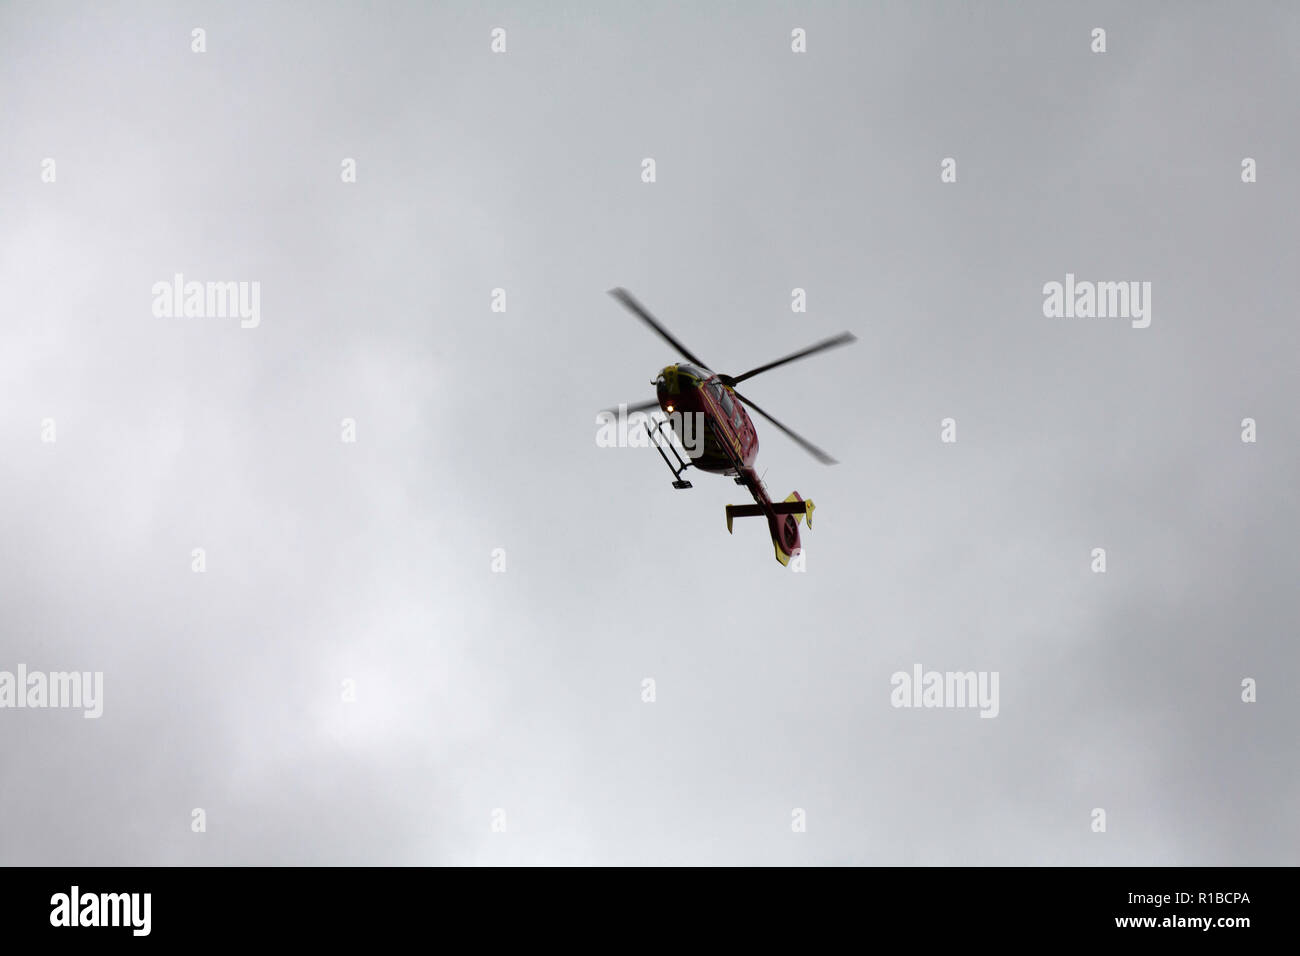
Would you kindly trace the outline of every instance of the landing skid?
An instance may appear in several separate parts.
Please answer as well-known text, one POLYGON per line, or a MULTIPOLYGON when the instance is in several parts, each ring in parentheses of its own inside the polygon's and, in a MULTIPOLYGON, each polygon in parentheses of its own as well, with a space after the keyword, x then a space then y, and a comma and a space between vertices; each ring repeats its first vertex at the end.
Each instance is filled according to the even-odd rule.
POLYGON ((673 475, 672 487, 679 490, 688 489, 693 487, 692 483, 681 478, 682 473, 690 466, 689 462, 683 460, 676 448, 671 442, 671 427, 666 419, 661 419, 656 421, 653 427, 647 424, 646 429, 652 445, 656 448, 673 475), (665 444, 671 453, 676 464, 669 457, 664 450, 665 444), (668 437, 661 434, 665 426, 669 427, 668 437))

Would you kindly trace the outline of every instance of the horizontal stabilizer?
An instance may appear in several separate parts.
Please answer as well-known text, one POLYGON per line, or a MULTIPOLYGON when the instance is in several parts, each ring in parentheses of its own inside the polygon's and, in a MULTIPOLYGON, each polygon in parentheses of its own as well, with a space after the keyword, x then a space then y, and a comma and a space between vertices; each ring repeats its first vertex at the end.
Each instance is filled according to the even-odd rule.
POLYGON ((751 516, 760 517, 766 515, 764 510, 760 505, 754 504, 752 505, 726 505, 726 512, 727 526, 729 533, 732 533, 734 517, 747 517, 751 516))

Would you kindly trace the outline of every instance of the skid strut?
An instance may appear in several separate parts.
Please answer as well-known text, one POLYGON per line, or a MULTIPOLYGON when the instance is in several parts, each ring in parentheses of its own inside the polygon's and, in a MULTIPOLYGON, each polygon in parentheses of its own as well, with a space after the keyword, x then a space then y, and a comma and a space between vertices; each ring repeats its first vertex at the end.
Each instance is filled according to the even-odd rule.
POLYGON ((650 419, 655 422, 654 428, 647 424, 646 429, 651 442, 656 448, 675 478, 671 485, 676 489, 687 489, 693 487, 691 482, 681 479, 682 473, 690 466, 689 462, 684 461, 676 448, 671 442, 671 425, 667 437, 662 434, 663 427, 670 424, 667 419, 650 419), (665 444, 671 452, 676 465, 669 458, 664 449, 665 444))

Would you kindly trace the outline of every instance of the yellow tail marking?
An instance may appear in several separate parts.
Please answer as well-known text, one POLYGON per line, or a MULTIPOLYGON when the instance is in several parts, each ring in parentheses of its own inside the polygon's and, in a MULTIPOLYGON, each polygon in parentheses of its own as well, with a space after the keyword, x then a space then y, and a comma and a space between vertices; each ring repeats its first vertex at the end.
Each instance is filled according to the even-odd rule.
MULTIPOLYGON (((802 499, 806 509, 804 513, 795 515, 796 521, 802 523, 806 514, 808 527, 811 528, 812 516, 815 506, 811 499, 802 499)), ((798 501, 797 494, 793 492, 783 500, 788 503, 798 501)))

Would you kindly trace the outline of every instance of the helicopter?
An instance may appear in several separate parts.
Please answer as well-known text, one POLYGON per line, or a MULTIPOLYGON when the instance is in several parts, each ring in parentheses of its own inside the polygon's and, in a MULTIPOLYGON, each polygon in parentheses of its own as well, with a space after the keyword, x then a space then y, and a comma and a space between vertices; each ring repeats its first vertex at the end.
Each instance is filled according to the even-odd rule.
POLYGON ((754 466, 759 446, 757 432, 745 406, 779 429, 824 465, 837 461, 736 391, 735 386, 764 372, 857 340, 847 331, 738 375, 717 373, 679 341, 627 290, 617 287, 608 293, 668 343, 685 361, 664 367, 651 384, 657 389, 655 400, 619 407, 619 413, 636 413, 659 407, 668 417, 646 426, 654 444, 673 475, 673 488, 688 489, 693 485, 681 476, 687 469, 733 477, 736 484, 745 486, 755 501, 752 505, 726 505, 726 522, 730 534, 736 517, 766 517, 777 560, 785 567, 802 551, 799 526, 805 519, 811 529, 814 503, 794 491, 781 502, 772 501, 754 466), (662 429, 676 430, 683 443, 682 424, 688 414, 705 425, 701 448, 686 461, 667 438, 662 429), (673 453, 671 460, 664 447, 673 453))

